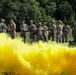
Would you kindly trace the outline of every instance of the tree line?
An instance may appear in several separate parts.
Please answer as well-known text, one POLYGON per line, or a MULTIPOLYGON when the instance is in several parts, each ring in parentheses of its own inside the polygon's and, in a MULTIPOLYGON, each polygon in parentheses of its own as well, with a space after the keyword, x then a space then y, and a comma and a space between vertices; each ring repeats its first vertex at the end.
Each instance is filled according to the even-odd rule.
POLYGON ((20 24, 23 19, 25 20, 28 25, 29 23, 30 22, 28 21, 33 20, 36 25, 38 22, 45 22, 49 25, 52 19, 56 21, 57 20, 62 20, 63 22, 67 22, 71 25, 72 24, 74 19, 75 19, 76 13, 76 8, 75 3, 76 5, 76 0, 0 0, 0 18, 4 18, 6 21, 6 23, 8 23, 10 19, 16 20, 15 21, 17 25, 17 30, 19 30, 19 26, 20 24))

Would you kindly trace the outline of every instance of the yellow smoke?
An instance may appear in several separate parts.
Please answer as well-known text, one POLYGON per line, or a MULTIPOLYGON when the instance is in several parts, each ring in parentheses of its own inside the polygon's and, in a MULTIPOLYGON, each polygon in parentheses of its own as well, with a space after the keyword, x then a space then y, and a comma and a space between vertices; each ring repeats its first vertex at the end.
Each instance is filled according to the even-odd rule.
POLYGON ((76 47, 72 47, 74 48, 70 47, 70 48, 67 46, 61 44, 51 43, 42 43, 42 42, 31 44, 33 45, 28 44, 24 44, 20 39, 14 39, 12 40, 11 38, 4 34, 0 34, 0 72, 5 71, 11 72, 11 71, 21 75, 49 75, 57 73, 60 74, 63 72, 67 73, 69 75, 75 75, 76 73, 76 47))

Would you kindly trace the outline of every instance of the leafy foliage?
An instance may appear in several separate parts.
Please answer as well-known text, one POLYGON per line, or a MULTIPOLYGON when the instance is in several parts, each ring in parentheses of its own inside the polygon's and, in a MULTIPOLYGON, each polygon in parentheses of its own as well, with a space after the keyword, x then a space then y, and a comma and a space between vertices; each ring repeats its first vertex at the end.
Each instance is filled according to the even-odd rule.
POLYGON ((70 4, 66 1, 59 5, 59 8, 58 8, 61 14, 61 18, 64 22, 65 20, 65 19, 70 22, 69 20, 73 17, 74 20, 74 13, 72 8, 70 4))
POLYGON ((63 22, 67 22, 66 21, 70 23, 70 25, 73 21, 75 17, 76 13, 76 5, 75 7, 76 1, 74 0, 63 0, 65 1, 61 0, 0 0, 0 18, 2 18, 6 19, 6 23, 7 21, 8 23, 9 19, 14 19, 16 22, 18 26, 21 22, 23 18, 24 19, 25 19, 27 24, 29 24, 29 20, 31 19, 35 21, 34 22, 36 25, 38 22, 42 22, 46 21, 48 25, 50 23, 53 18, 57 20, 61 19, 63 22))

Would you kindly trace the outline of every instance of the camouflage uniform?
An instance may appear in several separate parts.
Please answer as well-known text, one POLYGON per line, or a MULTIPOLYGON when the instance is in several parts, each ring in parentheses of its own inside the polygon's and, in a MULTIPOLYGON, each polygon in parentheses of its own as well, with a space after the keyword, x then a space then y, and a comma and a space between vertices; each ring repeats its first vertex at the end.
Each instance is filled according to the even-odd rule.
POLYGON ((52 23, 49 27, 49 32, 50 30, 49 35, 49 41, 52 36, 52 40, 53 42, 55 37, 55 33, 56 25, 54 23, 54 21, 52 21, 52 23))
POLYGON ((42 28, 41 23, 39 23, 37 30, 37 41, 42 40, 43 41, 44 40, 43 35, 43 26, 42 28))
POLYGON ((76 42, 76 21, 75 21, 73 26, 72 29, 72 34, 75 44, 76 42))
POLYGON ((6 28, 5 20, 3 19, 1 19, 0 26, 0 34, 2 32, 6 32, 7 26, 6 28))
POLYGON ((68 24, 67 26, 67 22, 63 27, 63 31, 62 29, 63 33, 62 40, 63 43, 68 41, 68 35, 70 28, 68 24))
POLYGON ((26 22, 23 20, 23 23, 20 25, 21 35, 24 39, 24 43, 25 42, 26 36, 26 34, 28 30, 28 25, 24 23, 26 22))
POLYGON ((44 41, 48 42, 48 28, 44 22, 43 29, 43 33, 44 41))
POLYGON ((10 20, 10 24, 7 26, 8 34, 12 37, 10 38, 14 39, 16 35, 16 25, 13 20, 10 20))
POLYGON ((35 24, 34 25, 32 20, 31 19, 29 27, 30 37, 31 43, 36 41, 36 32, 37 28, 35 24))
POLYGON ((62 43, 62 33, 63 35, 62 31, 63 27, 62 25, 62 21, 59 20, 58 22, 59 22, 57 29, 56 40, 57 43, 62 43))

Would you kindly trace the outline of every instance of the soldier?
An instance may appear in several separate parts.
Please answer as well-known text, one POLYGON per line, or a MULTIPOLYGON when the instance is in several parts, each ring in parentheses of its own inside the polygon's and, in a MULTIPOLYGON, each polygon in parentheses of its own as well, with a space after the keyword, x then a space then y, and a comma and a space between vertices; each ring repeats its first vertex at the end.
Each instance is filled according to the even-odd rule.
POLYGON ((56 36, 56 42, 58 43, 62 43, 62 36, 63 32, 62 34, 63 25, 61 20, 59 20, 58 23, 57 31, 56 36))
POLYGON ((37 33, 37 41, 42 40, 43 41, 44 40, 43 35, 43 26, 42 28, 41 23, 38 24, 37 33))
POLYGON ((10 20, 10 24, 8 25, 7 26, 8 34, 12 37, 10 38, 14 39, 16 35, 16 25, 14 21, 12 20, 10 20))
POLYGON ((63 30, 62 41, 63 43, 68 41, 68 35, 70 28, 67 22, 66 22, 64 26, 63 25, 63 29, 62 32, 63 30))
POLYGON ((48 27, 47 27, 45 22, 44 21, 43 28, 43 33, 44 41, 48 42, 48 27))
POLYGON ((74 41, 72 42, 76 43, 76 20, 75 18, 74 24, 72 28, 72 34, 74 41))
POLYGON ((50 30, 49 35, 49 41, 51 36, 52 37, 52 41, 54 41, 55 35, 55 31, 56 27, 55 22, 56 21, 52 20, 52 23, 49 27, 49 32, 50 30))
POLYGON ((0 34, 2 32, 6 32, 7 26, 6 28, 5 20, 3 19, 1 19, 0 26, 0 34))
POLYGON ((36 31, 37 29, 35 23, 34 25, 32 20, 30 20, 29 30, 30 34, 30 37, 31 43, 35 41, 36 41, 36 31))
POLYGON ((26 36, 26 34, 28 30, 28 26, 29 25, 25 24, 25 20, 23 20, 21 26, 20 24, 21 35, 24 39, 24 43, 25 42, 26 36))

